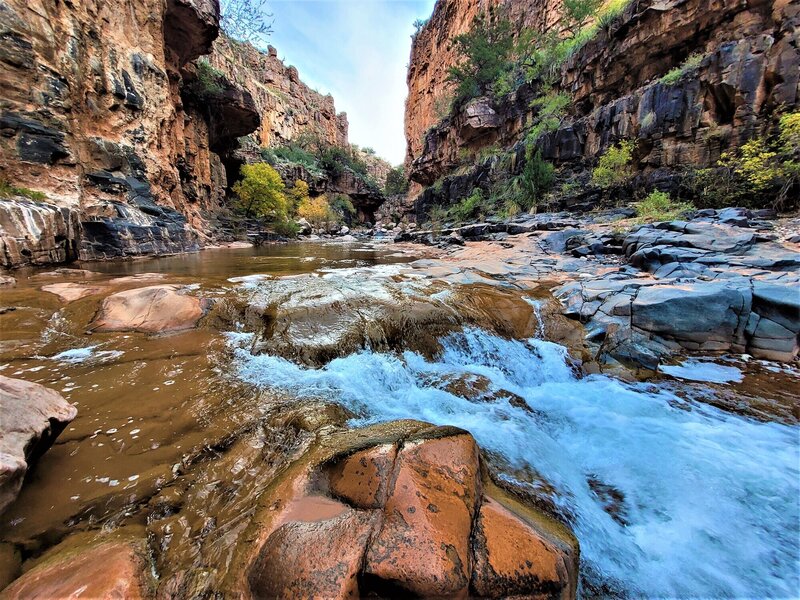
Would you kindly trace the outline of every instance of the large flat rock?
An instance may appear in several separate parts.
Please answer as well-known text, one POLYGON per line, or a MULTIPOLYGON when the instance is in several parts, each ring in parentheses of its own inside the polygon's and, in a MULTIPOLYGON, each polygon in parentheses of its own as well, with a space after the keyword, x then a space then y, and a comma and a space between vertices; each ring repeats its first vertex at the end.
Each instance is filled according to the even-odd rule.
POLYGON ((116 293, 104 299, 99 311, 89 328, 93 331, 137 331, 147 333, 167 333, 194 328, 204 313, 207 305, 202 299, 187 295, 188 287, 175 285, 156 285, 116 293))

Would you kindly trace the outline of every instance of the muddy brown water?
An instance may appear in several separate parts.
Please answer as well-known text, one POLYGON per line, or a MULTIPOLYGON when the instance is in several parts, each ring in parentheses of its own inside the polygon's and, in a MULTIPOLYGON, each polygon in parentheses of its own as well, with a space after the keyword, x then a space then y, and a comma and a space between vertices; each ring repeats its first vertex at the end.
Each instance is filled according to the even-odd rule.
POLYGON ((234 286, 227 279, 255 274, 287 276, 327 269, 349 268, 409 261, 414 257, 393 251, 353 245, 294 244, 253 249, 217 249, 195 254, 144 260, 86 263, 73 266, 98 273, 90 278, 72 277, 65 271, 50 275, 47 269, 16 270, 17 286, 0 290, 0 374, 36 382, 57 390, 78 408, 78 415, 29 476, 17 501, 0 518, 0 540, 17 544, 30 556, 61 539, 70 530, 129 520, 137 506, 174 478, 188 457, 196 457, 252 421, 252 415, 272 400, 229 379, 225 370, 225 341, 220 332, 204 328, 169 336, 149 336, 137 333, 88 334, 86 330, 103 297, 114 291, 158 283, 199 284, 198 292, 211 297, 225 296, 234 286), (106 291, 67 303, 40 287, 57 282, 76 282, 90 286, 109 286, 106 291), (83 361, 67 352, 96 345, 92 358, 83 361), (114 279, 147 274, 159 273, 164 277, 115 283, 114 279))
MULTIPOLYGON (((17 285, 0 289, 0 374, 32 381, 57 390, 78 408, 78 415, 30 473, 16 502, 0 518, 0 560, 11 547, 18 553, 12 573, 73 533, 117 529, 147 532, 160 573, 193 572, 190 583, 178 576, 183 591, 206 592, 232 559, 231 554, 264 485, 309 445, 313 430, 326 422, 343 425, 350 414, 316 398, 299 403, 287 393, 258 389, 232 376, 230 348, 222 331, 209 324, 175 335, 149 336, 137 333, 88 333, 87 328, 104 297, 116 291, 160 283, 191 284, 201 296, 220 300, 235 294, 242 281, 229 280, 258 274, 281 278, 414 261, 416 257, 390 246, 381 248, 358 244, 292 244, 241 249, 214 249, 195 254, 161 258, 72 265, 92 272, 38 269, 16 270, 17 285), (62 281, 100 288, 94 293, 68 303, 41 287, 62 281)), ((798 415, 794 378, 751 365, 744 382, 726 388, 672 381, 667 385, 730 411, 744 413, 765 421, 797 423, 798 415)), ((473 285, 464 306, 492 325, 500 313, 532 336, 538 324, 531 319, 532 308, 521 300, 522 292, 473 285)), ((581 332, 569 327, 558 338, 578 343, 581 332)), ((521 479, 538 480, 506 464, 507 472, 521 479)), ((550 312, 549 332, 565 329, 550 312)), ((482 395, 483 390, 471 388, 458 396, 482 395)), ((434 286, 429 293, 440 293, 442 288, 434 286)))

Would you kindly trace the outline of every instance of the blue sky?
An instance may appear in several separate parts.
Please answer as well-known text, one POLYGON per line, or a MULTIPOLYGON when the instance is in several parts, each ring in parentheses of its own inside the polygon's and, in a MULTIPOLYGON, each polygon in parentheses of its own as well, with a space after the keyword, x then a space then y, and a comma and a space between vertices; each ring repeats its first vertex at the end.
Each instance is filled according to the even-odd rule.
POLYGON ((273 15, 273 32, 266 41, 277 48, 279 57, 298 68, 302 80, 322 93, 332 93, 337 109, 348 113, 351 142, 374 148, 378 154, 395 164, 402 163, 405 153, 403 126, 404 103, 407 89, 405 80, 414 20, 430 16, 435 0, 268 0, 268 9, 273 15))

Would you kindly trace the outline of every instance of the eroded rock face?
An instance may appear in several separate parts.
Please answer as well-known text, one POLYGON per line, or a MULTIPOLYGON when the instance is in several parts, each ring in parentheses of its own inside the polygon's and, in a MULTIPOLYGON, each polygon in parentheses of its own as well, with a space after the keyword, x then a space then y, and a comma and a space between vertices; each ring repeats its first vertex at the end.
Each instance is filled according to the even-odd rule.
MULTIPOLYGON (((777 106, 790 111, 799 101, 797 64, 800 60, 797 38, 800 15, 795 2, 739 2, 692 0, 677 2, 650 1, 630 3, 621 17, 578 51, 563 67, 557 89, 570 95, 569 116, 558 130, 541 138, 542 157, 584 178, 596 157, 621 138, 639 140, 635 159, 643 181, 669 182, 682 165, 711 166, 727 148, 735 147, 766 128, 777 106), (704 56, 698 69, 687 71, 676 83, 661 83, 660 78, 695 52, 704 56)), ((446 81, 447 68, 457 60, 449 41, 468 27, 474 14, 493 5, 504 5, 507 10, 558 16, 560 3, 454 0, 438 3, 431 19, 415 38, 408 75, 409 96, 406 108, 407 157, 406 169, 413 181, 428 187, 461 164, 460 154, 496 144, 509 150, 522 139, 534 114, 530 101, 538 94, 534 86, 524 85, 514 93, 486 107, 483 100, 471 102, 436 126, 440 116, 433 110, 436 98, 447 98, 452 84, 446 81)), ((486 181, 486 174, 477 169, 470 173, 466 194, 457 189, 448 190, 447 199, 453 203, 469 194, 474 186, 486 181)), ((519 27, 547 28, 546 18, 534 23, 519 18, 511 20, 519 27)), ((564 202, 582 202, 586 200, 565 197, 564 202)))
MULTIPOLYGON (((219 29, 219 3, 215 0, 142 1, 130 10, 120 10, 116 3, 70 5, 47 3, 34 10, 21 0, 4 0, 0 5, 4 30, 0 42, 0 78, 4 82, 0 115, 0 173, 12 183, 47 193, 48 203, 77 214, 83 225, 57 232, 57 243, 71 247, 70 253, 38 253, 41 260, 64 263, 77 257, 88 259, 193 251, 203 240, 208 214, 218 209, 227 182, 216 167, 220 161, 208 142, 217 127, 208 128, 213 116, 224 117, 241 136, 253 130, 259 123, 239 113, 201 112, 182 103, 180 93, 187 63, 210 50, 219 29)), ((35 240, 41 228, 28 223, 24 233, 2 233, 2 239, 26 237, 35 240)), ((15 218, 8 205, 1 205, 0 218, 7 221, 15 218)), ((18 264, 31 261, 12 254, 4 260, 18 264)))
POLYGON ((261 122, 253 134, 262 147, 276 147, 284 145, 302 133, 317 134, 325 143, 344 147, 348 145, 348 124, 346 113, 336 113, 333 96, 320 94, 301 82, 297 68, 285 65, 279 58, 277 50, 270 46, 267 52, 262 52, 251 45, 233 42, 223 34, 215 41, 210 63, 230 79, 239 83, 252 94, 261 122))
POLYGON ((90 325, 91 331, 138 331, 146 333, 167 333, 193 328, 204 314, 208 304, 200 298, 187 295, 185 286, 169 285, 157 285, 119 292, 105 298, 95 319, 90 325))
POLYGON ((109 541, 94 544, 84 549, 56 548, 45 556, 40 563, 2 591, 0 597, 4 600, 38 598, 93 598, 139 600, 150 597, 150 575, 145 542, 109 541))
POLYGON ((0 513, 17 497, 22 486, 25 475, 31 465, 46 451, 61 432, 77 415, 77 409, 56 392, 41 385, 0 375, 0 434, 0 513))
POLYGON ((68 262, 78 257, 79 215, 75 210, 23 199, 15 200, 0 200, 0 266, 9 267, 68 262))
POLYGON ((577 568, 577 544, 562 528, 543 515, 539 524, 526 512, 518 513, 505 500, 493 499, 485 492, 478 449, 471 435, 453 428, 431 427, 417 422, 399 422, 360 430, 349 442, 332 440, 333 456, 313 458, 305 469, 273 491, 275 499, 260 526, 254 547, 245 552, 246 577, 252 597, 300 595, 348 598, 373 594, 430 597, 492 597, 523 596, 571 598, 575 595, 577 568))

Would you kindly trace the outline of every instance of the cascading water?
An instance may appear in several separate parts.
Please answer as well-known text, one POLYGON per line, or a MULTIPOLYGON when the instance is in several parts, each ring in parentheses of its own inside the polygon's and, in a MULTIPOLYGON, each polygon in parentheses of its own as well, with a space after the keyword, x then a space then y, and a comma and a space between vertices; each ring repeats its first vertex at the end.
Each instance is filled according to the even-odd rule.
POLYGON ((253 384, 287 391, 300 398, 328 396, 356 412, 359 424, 408 417, 470 430, 484 448, 504 458, 512 467, 533 468, 555 487, 563 512, 572 515, 574 529, 581 543, 584 574, 592 583, 631 596, 664 597, 794 597, 800 588, 798 538, 800 531, 800 441, 797 427, 757 422, 641 384, 627 384, 605 376, 576 377, 569 367, 565 348, 542 340, 508 341, 474 328, 444 338, 442 354, 434 363, 408 351, 401 356, 366 351, 334 360, 321 369, 309 369, 270 355, 252 355, 246 350, 249 334, 232 334, 238 377, 253 384), (439 377, 484 376, 495 390, 506 390, 523 398, 533 412, 497 394, 492 402, 472 401, 429 383, 439 377), (608 513, 589 481, 599 481, 619 492, 625 519, 608 513))

